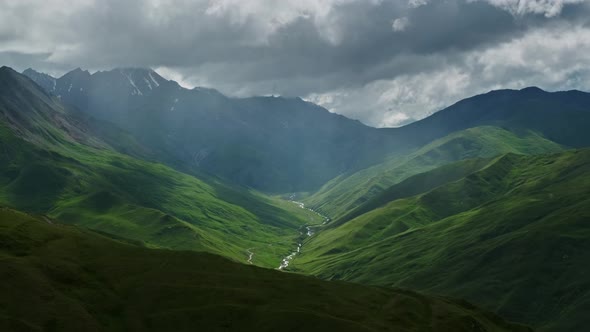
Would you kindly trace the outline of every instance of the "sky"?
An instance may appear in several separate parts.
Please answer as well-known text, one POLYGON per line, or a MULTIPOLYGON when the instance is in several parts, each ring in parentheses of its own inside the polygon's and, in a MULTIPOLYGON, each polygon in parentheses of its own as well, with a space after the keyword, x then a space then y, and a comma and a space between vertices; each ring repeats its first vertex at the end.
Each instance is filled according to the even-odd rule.
POLYGON ((214 88, 230 96, 275 95, 298 96, 321 105, 332 111, 377 127, 397 127, 425 117, 464 98, 497 89, 537 86, 550 91, 576 89, 590 92, 590 1, 579 0, 250 0, 0 0, 0 64, 23 70, 29 67, 58 76, 78 66, 91 71, 125 67, 149 67, 187 87, 201 86, 214 88))

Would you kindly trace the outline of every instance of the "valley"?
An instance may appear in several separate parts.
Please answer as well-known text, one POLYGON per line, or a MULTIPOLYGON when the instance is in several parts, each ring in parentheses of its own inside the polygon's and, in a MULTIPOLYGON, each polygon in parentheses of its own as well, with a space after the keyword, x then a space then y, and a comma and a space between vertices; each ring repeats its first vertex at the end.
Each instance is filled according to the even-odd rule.
POLYGON ((122 143, 127 134, 119 129, 96 133, 88 130, 89 122, 80 119, 81 115, 66 109, 56 100, 46 95, 32 82, 9 69, 3 68, 0 72, 3 84, 11 86, 0 91, 0 111, 9 122, 0 126, 3 150, 0 202, 9 206, 47 215, 66 223, 74 223, 141 242, 148 246, 176 249, 203 250, 242 260, 244 249, 257 246, 261 247, 253 263, 268 267, 277 266, 283 254, 297 237, 296 230, 314 216, 286 202, 243 187, 230 184, 210 175, 202 174, 198 178, 140 156, 145 153, 139 143, 128 144, 127 149, 136 148, 137 152, 130 154, 120 153, 110 142, 122 143), (16 122, 14 114, 30 117, 23 123, 16 122), (21 109, 37 111, 20 113, 21 109), (27 127, 31 122, 38 127, 27 127))
POLYGON ((0 332, 331 332, 586 332, 590 330, 590 47, 590 0, 146 0, 126 1, 0 0, 0 332))
POLYGON ((70 331, 130 331, 194 331, 195 326, 207 330, 274 331, 279 330, 322 331, 335 328, 344 331, 418 331, 429 329, 460 331, 472 331, 473 326, 484 330, 521 332, 531 331, 526 326, 507 322, 492 313, 481 310, 463 302, 441 297, 426 296, 410 291, 372 287, 340 282, 328 282, 291 273, 285 273, 234 262, 216 255, 200 252, 150 249, 86 229, 60 224, 49 224, 36 216, 5 208, 0 208, 0 276, 3 281, 0 285, 0 329, 7 331, 40 331, 47 330, 70 331))
MULTIPOLYGON (((51 323, 63 329, 160 330, 165 323, 184 331, 198 323, 220 330, 272 330, 302 320, 292 330, 332 328, 354 331, 401 330, 482 331, 581 330, 590 323, 584 314, 590 303, 590 291, 584 262, 590 257, 588 225, 590 218, 590 137, 579 128, 590 125, 590 96, 578 91, 549 93, 535 88, 493 91, 461 101, 424 119, 400 128, 372 128, 297 98, 270 97, 232 98, 213 90, 186 89, 148 69, 122 68, 92 73, 77 69, 57 79, 29 69, 22 74, 4 66, 0 71, 0 155, 1 253, 6 263, 0 271, 8 286, 31 288, 19 306, 0 312, 1 325, 36 331, 51 323), (77 313, 71 319, 44 307, 55 302, 77 313), (26 316, 25 302, 33 303, 39 319, 26 316), (162 290, 150 295, 142 293, 151 286, 162 290), (569 115, 565 123, 556 109, 569 115), (556 130, 573 123, 571 131, 556 130), (127 308, 126 295, 135 303, 127 308), (34 301, 41 294, 53 294, 34 301)), ((2 301, 18 302, 19 294, 13 292, 2 301)))
MULTIPOLYGON (((331 220, 320 213, 308 208, 306 208, 304 203, 298 202, 293 200, 295 195, 295 193, 289 197, 289 201, 298 206, 302 209, 306 210, 320 217, 323 221, 321 224, 307 225, 302 226, 299 232, 299 238, 296 246, 296 250, 291 253, 284 258, 282 260, 277 270, 282 270, 287 268, 292 260, 299 254, 300 254, 303 246, 303 242, 308 238, 315 234, 313 228, 321 227, 331 220)), ((310 220, 314 220, 311 217, 310 220)))

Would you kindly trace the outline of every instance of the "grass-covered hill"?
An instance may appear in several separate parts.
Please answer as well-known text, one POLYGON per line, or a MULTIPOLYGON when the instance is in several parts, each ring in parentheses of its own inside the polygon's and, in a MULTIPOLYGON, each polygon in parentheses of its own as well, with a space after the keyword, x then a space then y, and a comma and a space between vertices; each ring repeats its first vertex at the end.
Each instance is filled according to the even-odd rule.
POLYGON ((391 201, 340 225, 320 231, 305 244, 303 254, 293 262, 293 268, 328 279, 341 279, 370 284, 405 287, 464 298, 510 319, 529 323, 537 327, 555 331, 581 331, 590 325, 586 314, 590 308, 590 271, 587 263, 590 259, 590 149, 535 156, 508 154, 488 161, 465 161, 410 178, 387 191, 391 201), (424 192, 416 194, 414 188, 423 188, 424 192))
POLYGON ((437 140, 408 153, 395 155, 384 162, 351 174, 339 176, 327 183, 318 191, 303 200, 308 205, 335 219, 340 218, 377 195, 387 188, 413 175, 427 171, 446 164, 465 159, 478 157, 487 158, 493 157, 506 153, 529 154, 536 154, 560 151, 562 146, 545 138, 537 133, 527 130, 511 130, 490 126, 482 126, 459 131, 437 140))
POLYGON ((371 287, 339 282, 332 282, 235 263, 214 255, 194 252, 148 249, 86 230, 5 208, 0 209, 0 331, 196 331, 495 331, 530 331, 527 327, 506 322, 493 314, 481 310, 465 302, 441 297, 425 296, 414 292, 396 289, 371 287))
POLYGON ((54 97, 45 92, 29 79, 4 66, 0 71, 0 203, 20 209, 44 214, 54 218, 139 241, 155 247, 212 251, 245 262, 249 256, 248 250, 255 253, 252 263, 275 268, 283 257, 291 251, 298 235, 298 228, 313 221, 316 216, 287 202, 283 202, 240 187, 228 184, 212 176, 194 177, 160 164, 132 156, 149 156, 150 151, 138 143, 128 134, 112 126, 104 125, 65 107, 54 97))

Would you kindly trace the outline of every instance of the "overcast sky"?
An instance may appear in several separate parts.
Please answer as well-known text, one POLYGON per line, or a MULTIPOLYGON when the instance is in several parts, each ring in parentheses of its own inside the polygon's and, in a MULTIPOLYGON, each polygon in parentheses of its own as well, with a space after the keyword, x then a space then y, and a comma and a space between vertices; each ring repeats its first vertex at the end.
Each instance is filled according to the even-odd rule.
POLYGON ((75 67, 96 70, 125 66, 149 67, 187 87, 200 86, 213 87, 230 96, 272 95, 301 96, 333 111, 375 126, 398 126, 426 116, 465 97, 499 88, 520 88, 533 85, 549 90, 577 89, 590 91, 590 3, 581 0, 256 0, 0 0, 0 63, 21 70, 30 67, 58 76, 75 67))

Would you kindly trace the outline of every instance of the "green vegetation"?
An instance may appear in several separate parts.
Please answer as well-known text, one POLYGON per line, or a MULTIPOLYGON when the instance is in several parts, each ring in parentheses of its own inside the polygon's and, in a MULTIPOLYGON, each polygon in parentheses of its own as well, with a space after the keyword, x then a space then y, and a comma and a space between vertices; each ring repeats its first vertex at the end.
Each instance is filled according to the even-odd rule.
POLYGON ((272 98, 229 99, 213 91, 181 89, 176 83, 159 78, 161 85, 142 94, 113 86, 129 86, 127 73, 139 81, 155 73, 139 69, 114 70, 91 75, 78 69, 49 85, 62 99, 56 98, 22 75, 4 67, 0 69, 0 205, 0 222, 1 330, 159 330, 308 330, 484 331, 525 330, 463 302, 391 288, 406 287, 433 294, 464 298, 506 318, 549 330, 584 330, 590 323, 585 313, 590 311, 590 272, 586 263, 590 257, 590 150, 562 151, 566 148, 587 146, 590 95, 579 92, 547 93, 537 89, 498 91, 468 99, 413 124, 397 129, 372 129, 298 99, 272 98), (272 268, 298 247, 302 251, 289 264, 291 271, 368 284, 361 286, 260 269, 245 263, 272 268), (323 217, 282 198, 298 190, 313 190, 332 177, 318 192, 297 199, 334 220, 323 226, 323 217), (98 114, 132 132, 94 119, 87 114, 98 114), (261 188, 277 196, 271 197, 238 184, 261 188), (304 226, 313 225, 314 236, 307 237, 304 226), (204 252, 222 255, 242 265, 204 252), (83 106, 85 114, 71 108, 83 106))
POLYGON ((465 302, 438 297, 428 297, 414 292, 326 281, 239 264, 210 254, 192 252, 148 249, 75 227, 59 224, 2 207, 0 214, 0 329, 4 331, 155 331, 232 331, 327 331, 530 331, 527 327, 505 322, 493 314, 482 311, 465 302))
POLYGON ((341 279, 370 284, 403 287, 464 298, 510 319, 557 331, 582 331, 590 324, 586 314, 590 308, 590 279, 584 276, 590 274, 587 262, 590 255, 590 233, 587 228, 590 217, 590 150, 575 150, 556 154, 533 156, 509 154, 492 160, 478 171, 471 172, 481 166, 481 161, 468 161, 412 177, 387 191, 394 200, 338 226, 325 229, 305 243, 303 254, 292 263, 293 269, 329 279, 341 279), (426 192, 407 197, 402 191, 416 188, 423 188, 426 192), (423 183, 428 179, 439 179, 433 187, 423 183), (457 180, 457 168, 464 170, 464 176, 457 180))
POLYGON ((377 195, 387 188, 413 175, 427 171, 452 162, 475 157, 489 158, 506 153, 535 154, 554 152, 562 150, 561 146, 533 132, 524 130, 516 131, 509 131, 498 127, 482 126, 457 132, 426 145, 406 155, 399 155, 393 156, 387 161, 352 174, 339 176, 326 184, 317 192, 303 200, 306 204, 320 211, 334 219, 342 217, 350 211, 377 195))
POLYGON ((2 69, 0 82, 4 88, 0 94, 0 113, 4 118, 4 123, 0 123, 0 202, 15 208, 47 215, 61 220, 142 242, 149 246, 214 252, 244 262, 249 258, 248 249, 255 252, 252 263, 273 268, 295 247, 299 228, 308 223, 310 216, 294 205, 239 187, 226 184, 211 176, 204 176, 199 179, 160 164, 142 160, 117 152, 117 146, 108 142, 117 142, 138 156, 145 153, 139 145, 126 144, 134 141, 123 132, 114 128, 95 130, 77 113, 64 109, 58 101, 42 92, 31 81, 7 69, 2 69))

